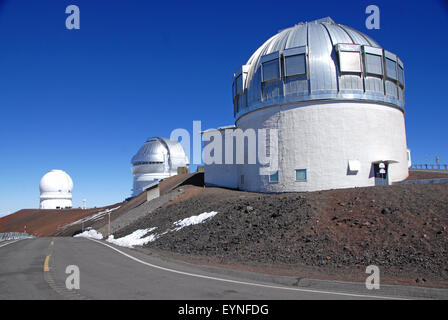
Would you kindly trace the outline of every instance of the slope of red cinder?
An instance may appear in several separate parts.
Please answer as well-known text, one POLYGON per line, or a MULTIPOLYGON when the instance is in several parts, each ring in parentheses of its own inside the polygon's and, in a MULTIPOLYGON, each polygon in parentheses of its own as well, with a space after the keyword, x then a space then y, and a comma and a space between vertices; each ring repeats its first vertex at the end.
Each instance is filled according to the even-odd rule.
POLYGON ((50 236, 56 233, 58 229, 67 224, 75 221, 87 216, 92 215, 98 212, 115 206, 83 210, 79 209, 53 210, 29 209, 24 209, 10 215, 0 218, 0 232, 24 232, 26 227, 26 232, 39 237, 50 236))

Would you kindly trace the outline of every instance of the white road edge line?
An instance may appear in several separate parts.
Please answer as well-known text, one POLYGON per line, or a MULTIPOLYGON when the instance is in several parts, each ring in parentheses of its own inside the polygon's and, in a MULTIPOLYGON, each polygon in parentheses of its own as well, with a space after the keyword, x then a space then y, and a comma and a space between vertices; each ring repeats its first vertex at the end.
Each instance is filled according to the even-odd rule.
POLYGON ((5 244, 1 245, 0 244, 0 248, 3 247, 4 247, 13 243, 20 241, 22 239, 17 239, 19 240, 14 240, 5 244))
POLYGON ((206 279, 218 281, 252 286, 263 287, 273 289, 296 291, 313 293, 345 296, 366 298, 375 299, 400 300, 409 300, 404 298, 392 297, 370 295, 356 294, 337 292, 324 291, 307 289, 295 288, 279 286, 268 285, 256 283, 234 280, 220 278, 185 272, 167 268, 155 265, 144 261, 134 257, 112 246, 100 241, 94 239, 88 238, 84 238, 96 242, 109 248, 137 262, 150 267, 168 272, 206 279))

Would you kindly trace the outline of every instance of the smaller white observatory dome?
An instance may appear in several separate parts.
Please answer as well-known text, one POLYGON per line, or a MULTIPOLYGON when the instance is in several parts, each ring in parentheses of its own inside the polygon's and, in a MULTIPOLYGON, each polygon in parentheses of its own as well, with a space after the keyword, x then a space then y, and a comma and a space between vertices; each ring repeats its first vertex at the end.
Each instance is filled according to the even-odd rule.
POLYGON ((155 182, 176 175, 179 167, 184 167, 189 168, 189 160, 180 142, 166 138, 156 137, 148 139, 145 143, 134 156, 131 161, 132 167, 132 172, 134 176, 133 191, 133 196, 136 196, 145 190, 146 187, 155 182))
POLYGON ((43 176, 40 182, 40 209, 59 209, 72 208, 72 200, 73 182, 71 178, 65 171, 59 170, 52 170, 43 176))

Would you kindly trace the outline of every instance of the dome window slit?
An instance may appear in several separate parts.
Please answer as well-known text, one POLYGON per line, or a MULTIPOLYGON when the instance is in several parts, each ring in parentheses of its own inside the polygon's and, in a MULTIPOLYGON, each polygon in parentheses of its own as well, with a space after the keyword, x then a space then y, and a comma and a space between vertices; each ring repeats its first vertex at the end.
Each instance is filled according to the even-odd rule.
POLYGON ((388 58, 386 58, 386 69, 387 77, 390 79, 397 80, 397 73, 396 66, 396 62, 388 58))
POLYGON ((358 45, 343 44, 339 44, 335 46, 338 53, 339 67, 340 72, 345 73, 361 73, 362 71, 361 65, 360 46, 358 45))
POLYGON ((369 53, 365 53, 366 73, 370 75, 379 76, 381 77, 383 75, 382 56, 369 53))
POLYGON ((284 73, 286 77, 297 76, 306 76, 307 72, 306 50, 306 46, 302 47, 289 49, 283 52, 284 60, 285 71, 284 73))

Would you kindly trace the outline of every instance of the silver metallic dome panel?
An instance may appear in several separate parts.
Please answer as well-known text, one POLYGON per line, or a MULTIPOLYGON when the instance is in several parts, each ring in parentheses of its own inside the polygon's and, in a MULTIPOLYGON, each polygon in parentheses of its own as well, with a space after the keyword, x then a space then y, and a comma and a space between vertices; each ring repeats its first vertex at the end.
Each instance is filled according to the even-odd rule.
POLYGON ((379 102, 403 109, 404 103, 404 69, 402 61, 394 54, 383 49, 370 37, 349 27, 335 23, 331 18, 324 18, 313 22, 301 23, 280 32, 266 41, 234 75, 233 89, 234 114, 237 120, 243 115, 254 110, 271 106, 316 100, 359 100, 379 102))
POLYGON ((134 178, 133 195, 135 196, 142 192, 146 187, 154 182, 176 175, 179 167, 189 167, 189 160, 185 153, 181 144, 177 141, 159 137, 155 137, 147 140, 144 144, 133 157, 131 161, 134 178))
POLYGON ((168 153, 168 151, 164 143, 158 138, 152 138, 147 140, 143 146, 138 150, 137 154, 132 157, 131 163, 134 165, 138 165, 139 163, 152 162, 164 162, 165 158, 168 153))
POLYGON ((189 166, 189 161, 181 145, 178 141, 171 140, 166 138, 155 137, 147 140, 143 146, 138 150, 137 154, 133 156, 131 163, 134 167, 151 165, 156 170, 152 172, 173 172, 177 173, 177 167, 189 166))

